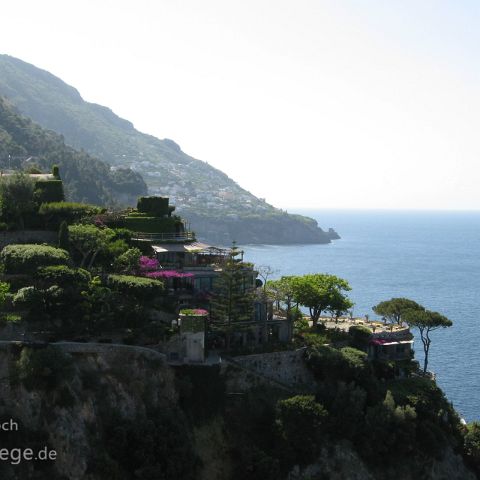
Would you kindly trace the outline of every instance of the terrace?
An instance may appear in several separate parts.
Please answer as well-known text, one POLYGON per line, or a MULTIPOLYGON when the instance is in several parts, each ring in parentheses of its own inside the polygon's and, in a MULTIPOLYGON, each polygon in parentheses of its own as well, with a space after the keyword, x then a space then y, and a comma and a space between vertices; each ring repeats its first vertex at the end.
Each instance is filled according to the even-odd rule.
POLYGON ((365 318, 341 317, 336 321, 330 317, 322 317, 321 321, 328 329, 338 329, 347 332, 353 326, 359 326, 367 328, 371 333, 367 351, 369 358, 373 360, 394 361, 409 360, 413 358, 413 337, 408 326, 381 322, 377 321, 370 321, 365 318))
POLYGON ((194 242, 186 244, 178 244, 164 243, 151 246, 155 252, 156 257, 163 268, 173 268, 191 271, 206 271, 218 269, 223 265, 228 257, 228 250, 210 246, 206 244, 198 242, 194 242))
POLYGON ((132 238, 133 240, 153 243, 154 242, 176 243, 187 242, 194 242, 196 238, 195 237, 195 233, 191 231, 184 231, 176 233, 177 232, 163 233, 152 233, 134 232, 132 238))

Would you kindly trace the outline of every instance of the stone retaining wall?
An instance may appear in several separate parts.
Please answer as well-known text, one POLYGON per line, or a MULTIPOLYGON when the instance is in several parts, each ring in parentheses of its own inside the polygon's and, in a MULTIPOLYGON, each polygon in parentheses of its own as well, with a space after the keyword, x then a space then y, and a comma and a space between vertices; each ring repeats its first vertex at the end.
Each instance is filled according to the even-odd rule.
POLYGON ((9 244, 25 244, 29 243, 40 244, 44 243, 51 244, 56 246, 58 242, 58 233, 54 231, 36 230, 23 230, 25 231, 0 232, 0 249, 2 249, 9 244))
POLYGON ((235 379, 234 384, 237 389, 244 389, 259 383, 267 383, 269 382, 291 388, 300 387, 308 389, 314 385, 314 377, 306 365, 304 358, 304 348, 296 350, 286 351, 240 356, 232 357, 231 361, 225 358, 226 365, 231 365, 235 370, 235 375, 230 376, 235 379), (243 374, 239 371, 243 369, 243 374))

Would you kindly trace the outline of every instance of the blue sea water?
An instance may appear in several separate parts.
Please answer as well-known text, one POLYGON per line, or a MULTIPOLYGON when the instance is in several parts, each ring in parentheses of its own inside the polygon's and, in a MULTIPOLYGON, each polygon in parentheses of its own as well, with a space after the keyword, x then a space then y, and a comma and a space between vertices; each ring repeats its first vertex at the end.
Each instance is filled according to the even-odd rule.
MULTIPOLYGON (((448 316, 454 323, 453 327, 433 332, 428 369, 437 373, 437 381, 457 410, 467 421, 480 420, 480 231, 480 212, 409 212, 387 211, 299 211, 315 218, 323 228, 334 227, 342 238, 327 245, 257 246, 242 246, 246 260, 259 265, 268 265, 276 270, 275 276, 321 272, 334 274, 348 280, 353 288, 349 295, 355 303, 354 314, 359 317, 368 314, 374 317, 371 307, 381 301, 394 297, 406 297, 416 300, 427 308, 448 316)), ((423 360, 421 341, 417 338, 415 344, 416 358, 423 360)))

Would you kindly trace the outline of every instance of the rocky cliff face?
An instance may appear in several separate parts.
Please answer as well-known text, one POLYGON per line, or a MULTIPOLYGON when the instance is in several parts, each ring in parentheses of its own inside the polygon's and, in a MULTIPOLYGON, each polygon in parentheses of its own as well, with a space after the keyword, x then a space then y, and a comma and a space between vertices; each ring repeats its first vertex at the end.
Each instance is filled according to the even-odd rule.
POLYGON ((188 218, 192 230, 196 232, 199 239, 211 243, 222 245, 229 245, 234 241, 240 244, 272 244, 276 245, 287 244, 325 244, 341 237, 331 228, 325 233, 312 218, 305 221, 300 220, 291 215, 285 214, 257 217, 246 217, 238 218, 232 217, 212 218, 189 211, 184 214, 188 218))
MULTIPOLYGON (((235 365, 227 365, 222 369, 195 367, 185 376, 169 367, 161 354, 135 347, 70 344, 57 347, 52 357, 52 350, 24 348, 4 343, 0 347, 0 426, 10 418, 19 423, 19 432, 0 431, 1 448, 46 448, 57 453, 56 461, 46 462, 23 461, 15 465, 7 461, 0 462, 0 478, 7 480, 20 479, 79 480, 127 480, 131 479, 168 480, 237 480, 239 455, 236 441, 249 447, 243 437, 246 425, 241 419, 243 414, 260 429, 264 420, 262 409, 274 388, 281 386, 280 396, 289 397, 296 385, 305 385, 305 370, 298 352, 283 352, 239 358, 235 365), (287 361, 295 364, 292 374, 281 374, 275 370, 288 368, 287 361), (248 404, 249 392, 256 391, 254 404, 248 404)), ((252 470, 241 479, 279 478, 286 480, 404 480, 425 479, 474 480, 475 476, 466 468, 461 457, 448 448, 437 458, 423 464, 412 458, 399 464, 378 467, 367 465, 357 453, 355 446, 346 441, 324 446, 315 462, 304 466, 293 465, 286 475, 262 477, 261 471, 252 470)), ((261 469, 264 458, 248 459, 261 469)), ((274 432, 267 431, 268 436, 274 437, 274 432)))
POLYGON ((57 453, 56 461, 43 463, 22 461, 18 466, 1 461, 1 479, 53 478, 76 480, 89 480, 107 478, 122 478, 115 452, 106 447, 112 440, 111 435, 129 435, 128 430, 120 427, 130 423, 148 421, 151 413, 159 408, 168 409, 174 418, 179 413, 175 408, 177 398, 172 371, 161 360, 146 356, 133 350, 79 352, 64 354, 66 361, 73 361, 68 381, 62 380, 52 389, 37 385, 28 387, 17 378, 17 365, 21 355, 19 351, 11 348, 0 351, 1 400, 0 411, 1 418, 13 418, 19 425, 19 438, 8 438, 6 432, 0 432, 3 447, 8 441, 22 448, 33 448, 40 434, 44 444, 57 453))

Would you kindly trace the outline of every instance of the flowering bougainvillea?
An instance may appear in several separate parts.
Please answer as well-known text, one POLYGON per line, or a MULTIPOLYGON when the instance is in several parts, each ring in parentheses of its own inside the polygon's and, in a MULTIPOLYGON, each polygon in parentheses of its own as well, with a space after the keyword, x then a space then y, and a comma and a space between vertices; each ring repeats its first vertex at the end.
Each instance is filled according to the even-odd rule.
POLYGON ((173 270, 161 270, 159 271, 153 271, 147 272, 146 271, 145 276, 149 278, 190 278, 194 276, 194 274, 190 273, 183 273, 173 270))
POLYGON ((141 256, 139 262, 139 271, 141 275, 149 278, 156 279, 183 278, 190 278, 195 275, 191 273, 185 273, 179 272, 175 270, 162 270, 157 259, 145 256, 141 256))
POLYGON ((159 263, 157 259, 148 257, 146 256, 141 256, 139 260, 139 268, 140 272, 151 272, 157 270, 159 267, 159 263))

